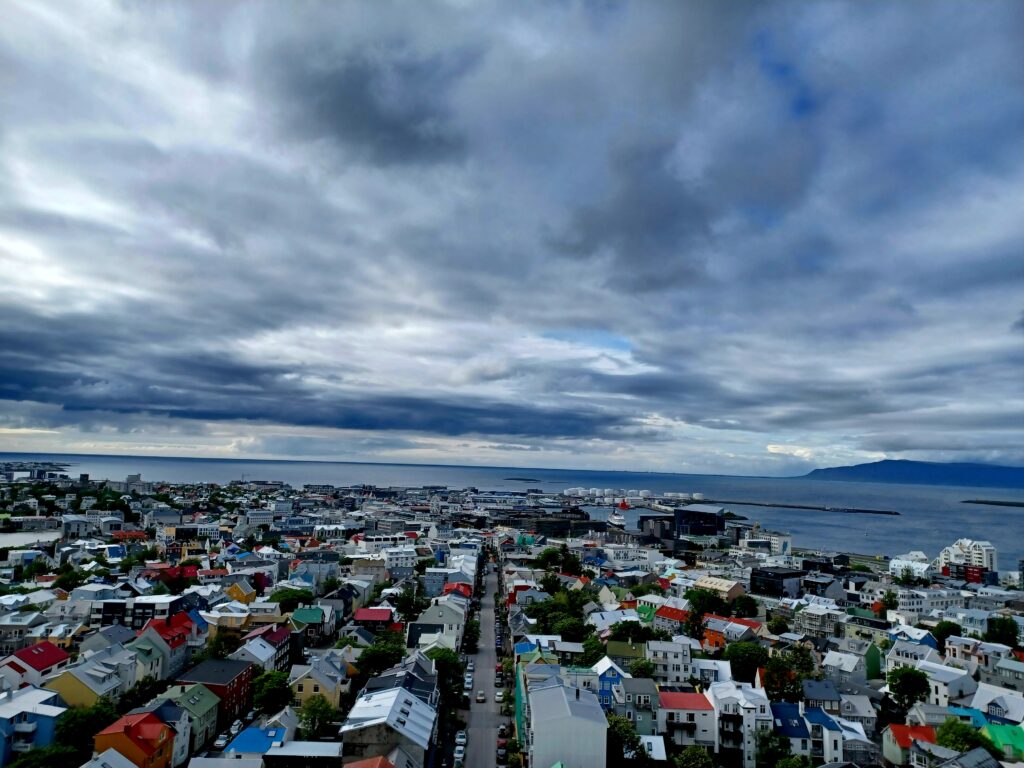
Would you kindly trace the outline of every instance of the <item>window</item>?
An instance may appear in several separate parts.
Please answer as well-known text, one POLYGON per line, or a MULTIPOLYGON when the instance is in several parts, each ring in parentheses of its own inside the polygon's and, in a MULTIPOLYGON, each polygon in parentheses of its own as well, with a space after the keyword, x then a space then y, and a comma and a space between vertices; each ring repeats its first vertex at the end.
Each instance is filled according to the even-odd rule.
POLYGON ((687 722, 695 722, 695 713, 690 712, 688 713, 687 714, 687 722))

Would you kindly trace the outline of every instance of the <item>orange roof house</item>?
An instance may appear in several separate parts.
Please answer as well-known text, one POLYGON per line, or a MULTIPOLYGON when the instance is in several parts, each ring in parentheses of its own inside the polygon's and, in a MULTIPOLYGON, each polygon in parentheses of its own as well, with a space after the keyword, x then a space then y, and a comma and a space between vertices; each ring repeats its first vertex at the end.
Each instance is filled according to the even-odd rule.
POLYGON ((169 768, 173 751, 174 729, 162 722, 155 714, 147 712, 143 714, 125 715, 97 734, 94 739, 95 751, 101 753, 108 749, 114 749, 140 768, 169 768))

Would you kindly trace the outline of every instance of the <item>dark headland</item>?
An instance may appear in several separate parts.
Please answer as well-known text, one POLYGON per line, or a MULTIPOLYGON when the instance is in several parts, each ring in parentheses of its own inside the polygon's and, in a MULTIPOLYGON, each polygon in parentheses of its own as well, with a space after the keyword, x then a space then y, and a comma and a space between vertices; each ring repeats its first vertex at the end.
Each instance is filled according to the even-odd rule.
POLYGON ((938 463, 901 460, 884 460, 876 462, 843 467, 816 469, 804 476, 808 479, 862 482, 1004 488, 1024 489, 1024 467, 1017 467, 970 463, 938 463))

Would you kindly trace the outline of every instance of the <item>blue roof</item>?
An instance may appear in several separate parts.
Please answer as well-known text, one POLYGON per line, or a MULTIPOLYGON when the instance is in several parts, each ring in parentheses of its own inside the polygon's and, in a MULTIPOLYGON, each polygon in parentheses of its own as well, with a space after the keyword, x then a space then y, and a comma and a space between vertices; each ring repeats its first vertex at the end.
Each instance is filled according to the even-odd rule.
POLYGON ((255 726, 250 726, 238 734, 231 742, 224 752, 253 753, 265 754, 270 749, 274 742, 284 742, 286 734, 286 729, 280 727, 263 729, 255 726))
POLYGON ((818 707, 806 708, 804 714, 805 719, 810 723, 819 725, 829 730, 840 731, 840 727, 831 716, 818 707))
POLYGON ((201 630, 205 631, 208 626, 208 622, 202 617, 197 609, 192 609, 187 612, 187 614, 190 618, 197 626, 201 630))
POLYGON ((515 645, 514 653, 517 655, 531 652, 540 646, 530 641, 521 641, 515 645))
POLYGON ((809 731, 797 704, 779 702, 771 704, 775 731, 781 735, 790 738, 798 738, 805 739, 810 737, 809 731))
POLYGON ((948 709, 950 714, 962 719, 969 718, 971 725, 980 729, 989 723, 983 712, 975 708, 951 706, 948 709))

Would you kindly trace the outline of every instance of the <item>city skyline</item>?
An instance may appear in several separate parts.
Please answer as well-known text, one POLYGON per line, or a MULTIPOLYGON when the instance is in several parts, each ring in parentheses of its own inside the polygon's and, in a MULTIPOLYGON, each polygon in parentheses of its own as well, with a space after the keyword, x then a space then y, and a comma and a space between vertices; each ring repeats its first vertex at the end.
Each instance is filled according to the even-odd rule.
POLYGON ((0 451, 247 457, 785 475, 885 458, 1024 464, 1024 216, 1024 62, 1019 55, 1020 5, 994 2, 968 15, 960 3, 880 4, 575 3, 510 6, 494 3, 272 5, 268 3, 136 5, 12 3, 0 38, 0 451))

